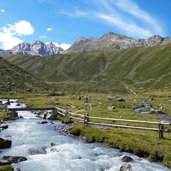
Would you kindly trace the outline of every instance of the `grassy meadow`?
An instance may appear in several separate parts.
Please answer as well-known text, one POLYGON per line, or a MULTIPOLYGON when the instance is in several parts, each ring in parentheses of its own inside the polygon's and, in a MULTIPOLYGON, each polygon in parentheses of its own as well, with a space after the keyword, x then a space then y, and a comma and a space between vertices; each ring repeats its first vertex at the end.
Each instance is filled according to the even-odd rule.
MULTIPOLYGON (((88 114, 92 116, 111 118, 125 119, 140 120, 151 121, 155 121, 159 122, 162 119, 152 114, 138 114, 133 111, 134 108, 140 106, 141 101, 144 100, 149 104, 153 106, 155 110, 161 109, 162 112, 167 114, 167 115, 171 116, 171 96, 169 96, 169 92, 159 91, 155 91, 151 92, 145 92, 137 95, 126 93, 114 93, 116 94, 108 93, 110 94, 98 93, 83 92, 77 93, 65 93, 57 92, 33 94, 34 93, 19 93, 15 94, 11 92, 5 93, 1 93, 1 98, 17 98, 24 102, 30 107, 59 107, 78 114, 88 114), (118 102, 117 99, 120 98, 124 98, 125 102, 118 102), (116 107, 112 110, 107 109, 110 105, 116 107)), ((121 151, 125 151, 133 153, 141 157, 145 157, 152 161, 156 161, 164 163, 166 166, 171 167, 171 134, 167 133, 164 134, 164 139, 159 139, 158 132, 129 129, 117 128, 103 128, 89 127, 84 127, 84 125, 73 120, 76 124, 70 129, 70 133, 77 136, 81 136, 88 142, 101 142, 106 144, 112 147, 120 149, 121 151)), ((121 124, 138 126, 159 128, 157 125, 152 125, 133 123, 127 123, 112 121, 104 121, 102 122, 113 124, 121 124)), ((0 118, 4 117, 5 113, 0 111, 0 118)), ((65 118, 59 117, 60 120, 68 122, 65 118)), ((100 122, 100 120, 94 119, 90 121, 100 122)), ((171 127, 167 126, 168 129, 171 129, 171 127)))

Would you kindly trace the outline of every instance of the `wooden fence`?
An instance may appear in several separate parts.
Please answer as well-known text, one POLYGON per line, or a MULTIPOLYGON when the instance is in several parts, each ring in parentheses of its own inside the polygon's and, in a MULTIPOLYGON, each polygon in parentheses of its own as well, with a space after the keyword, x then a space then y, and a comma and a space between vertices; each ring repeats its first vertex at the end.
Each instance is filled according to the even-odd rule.
POLYGON ((90 116, 87 114, 81 115, 83 114, 77 114, 70 112, 69 112, 66 110, 61 109, 59 108, 55 108, 57 109, 57 113, 67 118, 69 118, 77 120, 79 122, 83 123, 85 127, 86 126, 93 125, 97 125, 105 127, 125 128, 132 129, 143 130, 154 131, 159 133, 159 138, 162 139, 164 138, 164 132, 166 132, 171 133, 171 130, 168 129, 164 126, 168 126, 171 125, 171 123, 169 122, 162 121, 158 122, 151 121, 133 120, 124 119, 108 118, 98 117, 90 116), (120 122, 128 123, 152 125, 156 125, 156 128, 148 127, 133 126, 120 124, 112 124, 100 122, 94 122, 92 121, 93 119, 100 120, 120 122))
POLYGON ((166 132, 171 133, 171 130, 170 130, 165 127, 171 125, 171 123, 169 122, 163 122, 165 121, 157 122, 149 121, 135 120, 121 119, 111 118, 107 118, 90 116, 87 114, 78 114, 59 108, 55 108, 51 107, 53 108, 22 108, 16 109, 18 108, 9 109, 7 109, 11 111, 16 110, 52 110, 52 113, 61 115, 64 117, 73 119, 84 124, 84 126, 94 125, 98 125, 103 127, 107 127, 124 128, 142 130, 155 131, 159 133, 159 138, 162 139, 164 138, 164 133, 166 132), (116 124, 106 123, 102 122, 103 121, 110 121, 128 123, 135 124, 157 125, 155 126, 157 127, 144 127, 133 125, 116 124), (91 120, 100 120, 101 122, 94 122, 91 120))

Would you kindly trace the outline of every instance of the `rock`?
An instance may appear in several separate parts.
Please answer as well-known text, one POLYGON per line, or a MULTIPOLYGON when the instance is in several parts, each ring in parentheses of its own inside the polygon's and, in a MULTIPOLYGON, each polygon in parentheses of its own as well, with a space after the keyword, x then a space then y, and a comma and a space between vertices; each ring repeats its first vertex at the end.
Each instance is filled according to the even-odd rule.
POLYGON ((5 165, 7 165, 12 164, 10 162, 6 160, 0 159, 0 166, 5 165))
POLYGON ((0 138, 0 149, 6 148, 10 148, 12 144, 12 141, 11 140, 7 140, 2 138, 0 138))
POLYGON ((49 144, 52 146, 53 146, 57 145, 54 143, 49 144))
POLYGON ((150 114, 164 114, 161 110, 157 110, 151 109, 150 112, 150 114))
POLYGON ((126 163, 121 166, 119 171, 132 171, 132 166, 129 164, 126 163))
POLYGON ((16 111, 12 111, 11 114, 12 119, 13 118, 18 117, 18 113, 16 111))
POLYGON ((124 102, 126 101, 122 98, 117 98, 117 101, 120 102, 124 102))
POLYGON ((18 168, 14 168, 14 171, 22 171, 18 168))
POLYGON ((27 158, 22 156, 3 156, 3 159, 8 161, 12 164, 13 163, 17 163, 22 162, 27 160, 27 158))
POLYGON ((2 123, 0 126, 1 129, 7 129, 8 127, 9 126, 5 123, 2 123))
POLYGON ((117 108, 114 106, 108 106, 107 109, 111 111, 112 111, 117 108))
POLYGON ((47 148, 43 147, 41 149, 37 149, 33 148, 28 149, 28 153, 31 155, 44 154, 46 154, 46 150, 45 149, 47 148))
POLYGON ((28 88, 25 90, 30 93, 32 92, 32 89, 28 88))
POLYGON ((47 119, 47 114, 49 113, 45 113, 43 116, 43 119, 47 119))
POLYGON ((47 124, 49 122, 45 121, 41 121, 41 122, 38 123, 40 124, 47 124))
POLYGON ((115 100, 115 97, 108 97, 108 100, 111 101, 115 100))
POLYGON ((134 160, 132 158, 128 156, 124 156, 121 160, 123 162, 132 162, 134 160))

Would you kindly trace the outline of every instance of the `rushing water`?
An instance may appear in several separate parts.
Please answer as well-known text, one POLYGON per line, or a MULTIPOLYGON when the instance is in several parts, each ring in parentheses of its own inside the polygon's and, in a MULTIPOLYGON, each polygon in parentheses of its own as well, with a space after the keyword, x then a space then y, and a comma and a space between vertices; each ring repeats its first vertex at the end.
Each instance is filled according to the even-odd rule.
MULTIPOLYGON (((0 151, 0 156, 9 155, 20 156, 24 156, 28 158, 28 160, 24 162, 19 163, 15 165, 23 171, 119 171, 119 168, 124 164, 121 160, 124 155, 130 156, 135 160, 131 163, 133 171, 168 171, 171 170, 158 164, 152 163, 146 160, 130 154, 126 153, 122 153, 115 149, 109 148, 101 144, 93 143, 86 143, 80 139, 71 137, 67 135, 61 134, 59 130, 54 128, 60 127, 62 124, 59 122, 44 124, 39 124, 42 119, 36 117, 36 115, 30 112, 17 112, 25 118, 14 121, 8 122, 9 128, 1 132, 1 136, 4 138, 11 139, 12 141, 12 148, 6 149, 0 151), (31 155, 28 151, 34 151, 38 150, 41 154, 31 155), (51 147, 51 143, 56 144, 51 147)), ((13 103, 13 108, 15 105, 13 103)))

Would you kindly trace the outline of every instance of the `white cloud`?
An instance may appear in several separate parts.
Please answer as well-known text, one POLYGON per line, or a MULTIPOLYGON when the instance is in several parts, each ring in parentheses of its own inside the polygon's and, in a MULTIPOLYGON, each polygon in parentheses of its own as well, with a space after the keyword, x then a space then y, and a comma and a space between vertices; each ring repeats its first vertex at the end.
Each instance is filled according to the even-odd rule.
POLYGON ((65 11, 60 12, 60 13, 70 17, 80 17, 89 16, 89 14, 87 12, 80 10, 77 9, 77 10, 71 12, 65 11))
POLYGON ((77 10, 69 12, 63 12, 63 14, 72 17, 86 17, 90 19, 98 20, 104 23, 109 24, 115 28, 119 29, 124 34, 128 34, 126 35, 141 38, 146 38, 155 34, 164 35, 162 25, 155 17, 151 16, 148 12, 144 10, 133 0, 87 0, 93 7, 95 10, 88 11, 84 10, 77 10))
POLYGON ((53 28, 50 27, 45 30, 48 32, 54 31, 53 30, 53 28))
POLYGON ((8 32, 0 32, 0 43, 2 43, 2 48, 6 50, 13 48, 14 46, 24 41, 20 39, 19 38, 12 35, 8 32))
POLYGON ((13 32, 17 32, 15 33, 19 35, 19 36, 26 35, 30 35, 34 33, 34 29, 30 22, 29 22, 25 20, 20 20, 22 21, 17 22, 13 25, 9 25, 9 29, 13 32))
POLYGON ((71 47, 71 44, 63 43, 58 45, 63 49, 66 50, 71 47))
POLYGON ((138 5, 139 4, 137 4, 130 0, 114 0, 113 3, 115 5, 121 9, 121 10, 125 11, 135 17, 141 19, 145 22, 154 27, 155 30, 160 34, 162 34, 162 29, 160 25, 156 19, 148 14, 149 13, 141 9, 138 5))
MULTIPOLYGON (((71 44, 64 43, 60 44, 55 42, 52 43, 58 47, 60 47, 65 50, 66 50, 71 47, 71 44)), ((51 42, 47 42, 46 44, 47 44, 51 42)))
POLYGON ((5 13, 7 11, 5 9, 1 9, 1 11, 0 9, 1 13, 5 13))
POLYGON ((28 21, 22 20, 23 21, 19 21, 13 24, 9 24, 3 27, 0 31, 0 39, 1 47, 6 50, 13 48, 14 46, 24 41, 20 38, 20 36, 24 36, 28 35, 33 34, 34 30, 33 26, 28 21))
POLYGON ((151 34, 150 31, 140 27, 135 24, 129 23, 124 21, 120 18, 116 17, 113 15, 109 15, 98 13, 97 12, 96 16, 101 19, 105 22, 109 23, 110 24, 115 25, 122 30, 124 30, 127 34, 131 34, 132 35, 137 36, 141 35, 141 37, 148 37, 152 36, 152 32, 151 34))

